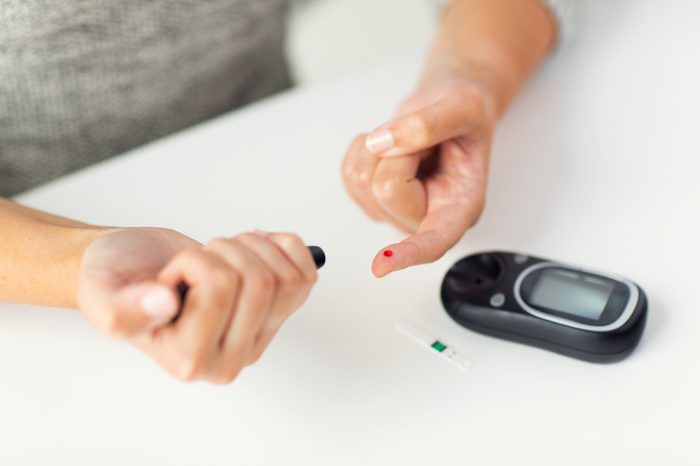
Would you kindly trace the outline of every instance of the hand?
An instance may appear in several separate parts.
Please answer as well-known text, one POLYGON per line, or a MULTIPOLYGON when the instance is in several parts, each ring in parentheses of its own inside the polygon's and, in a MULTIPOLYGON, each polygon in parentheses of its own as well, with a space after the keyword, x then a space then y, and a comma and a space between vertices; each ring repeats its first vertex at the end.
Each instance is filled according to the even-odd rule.
POLYGON ((150 228, 133 228, 108 231, 93 241, 83 256, 78 287, 78 304, 87 319, 108 335, 128 340, 143 350, 174 376, 183 380, 203 379, 216 383, 230 383, 242 368, 258 359, 284 321, 305 301, 316 279, 316 268, 308 249, 298 237, 290 234, 243 234, 230 239, 216 239, 205 246, 173 230, 150 228), (189 290, 179 318, 171 324, 180 307, 177 285, 187 283, 189 290))
POLYGON ((394 120, 381 126, 370 134, 360 134, 350 146, 343 163, 343 175, 347 192, 372 219, 388 222, 410 235, 400 243, 389 245, 378 252, 372 264, 372 272, 379 277, 410 266, 437 260, 462 237, 465 232, 476 223, 484 207, 490 151, 495 116, 492 107, 484 92, 466 80, 442 80, 440 84, 424 86, 401 105, 394 120))

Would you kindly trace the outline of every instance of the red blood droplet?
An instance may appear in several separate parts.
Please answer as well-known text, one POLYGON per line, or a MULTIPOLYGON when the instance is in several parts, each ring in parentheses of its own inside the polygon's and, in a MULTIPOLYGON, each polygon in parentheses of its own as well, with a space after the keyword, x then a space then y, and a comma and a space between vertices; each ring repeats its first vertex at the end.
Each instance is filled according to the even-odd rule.
POLYGON ((383 253, 384 256, 387 257, 391 257, 393 256, 393 252, 390 250, 385 250, 383 253))

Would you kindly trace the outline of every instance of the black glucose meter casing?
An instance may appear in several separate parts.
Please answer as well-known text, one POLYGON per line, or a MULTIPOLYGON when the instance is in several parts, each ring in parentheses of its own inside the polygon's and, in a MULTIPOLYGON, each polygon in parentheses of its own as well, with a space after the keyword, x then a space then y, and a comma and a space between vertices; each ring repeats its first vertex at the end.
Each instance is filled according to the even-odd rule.
POLYGON ((476 254, 463 258, 451 267, 443 281, 441 291, 442 302, 448 314, 461 325, 481 333, 542 348, 582 360, 601 363, 618 361, 629 355, 639 342, 644 329, 647 312, 647 300, 642 288, 625 278, 603 272, 594 271, 515 253, 495 251, 476 254))

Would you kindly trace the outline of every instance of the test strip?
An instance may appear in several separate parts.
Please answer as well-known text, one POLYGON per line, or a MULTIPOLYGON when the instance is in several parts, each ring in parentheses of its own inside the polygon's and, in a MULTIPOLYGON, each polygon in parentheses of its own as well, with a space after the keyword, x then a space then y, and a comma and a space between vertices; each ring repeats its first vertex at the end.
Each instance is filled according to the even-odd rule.
POLYGON ((400 332, 429 349, 463 370, 467 371, 473 368, 475 363, 459 353, 453 347, 449 346, 441 340, 432 336, 414 324, 409 322, 396 323, 396 329, 400 332))

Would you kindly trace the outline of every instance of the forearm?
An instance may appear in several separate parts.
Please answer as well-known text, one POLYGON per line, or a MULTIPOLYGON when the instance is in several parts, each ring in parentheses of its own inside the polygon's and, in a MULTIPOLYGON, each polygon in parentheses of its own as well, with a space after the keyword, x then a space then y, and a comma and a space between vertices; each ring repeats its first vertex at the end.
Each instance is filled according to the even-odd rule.
POLYGON ((532 71, 547 54, 555 38, 555 24, 548 9, 537 0, 455 0, 445 8, 438 33, 428 58, 421 80, 421 86, 441 80, 458 78, 467 79, 483 89, 492 101, 494 112, 498 115, 502 113, 532 71))
POLYGON ((84 250, 101 229, 71 220, 30 209, 4 199, 0 199, 0 302, 7 301, 61 307, 76 307, 76 292, 80 263, 84 250))

